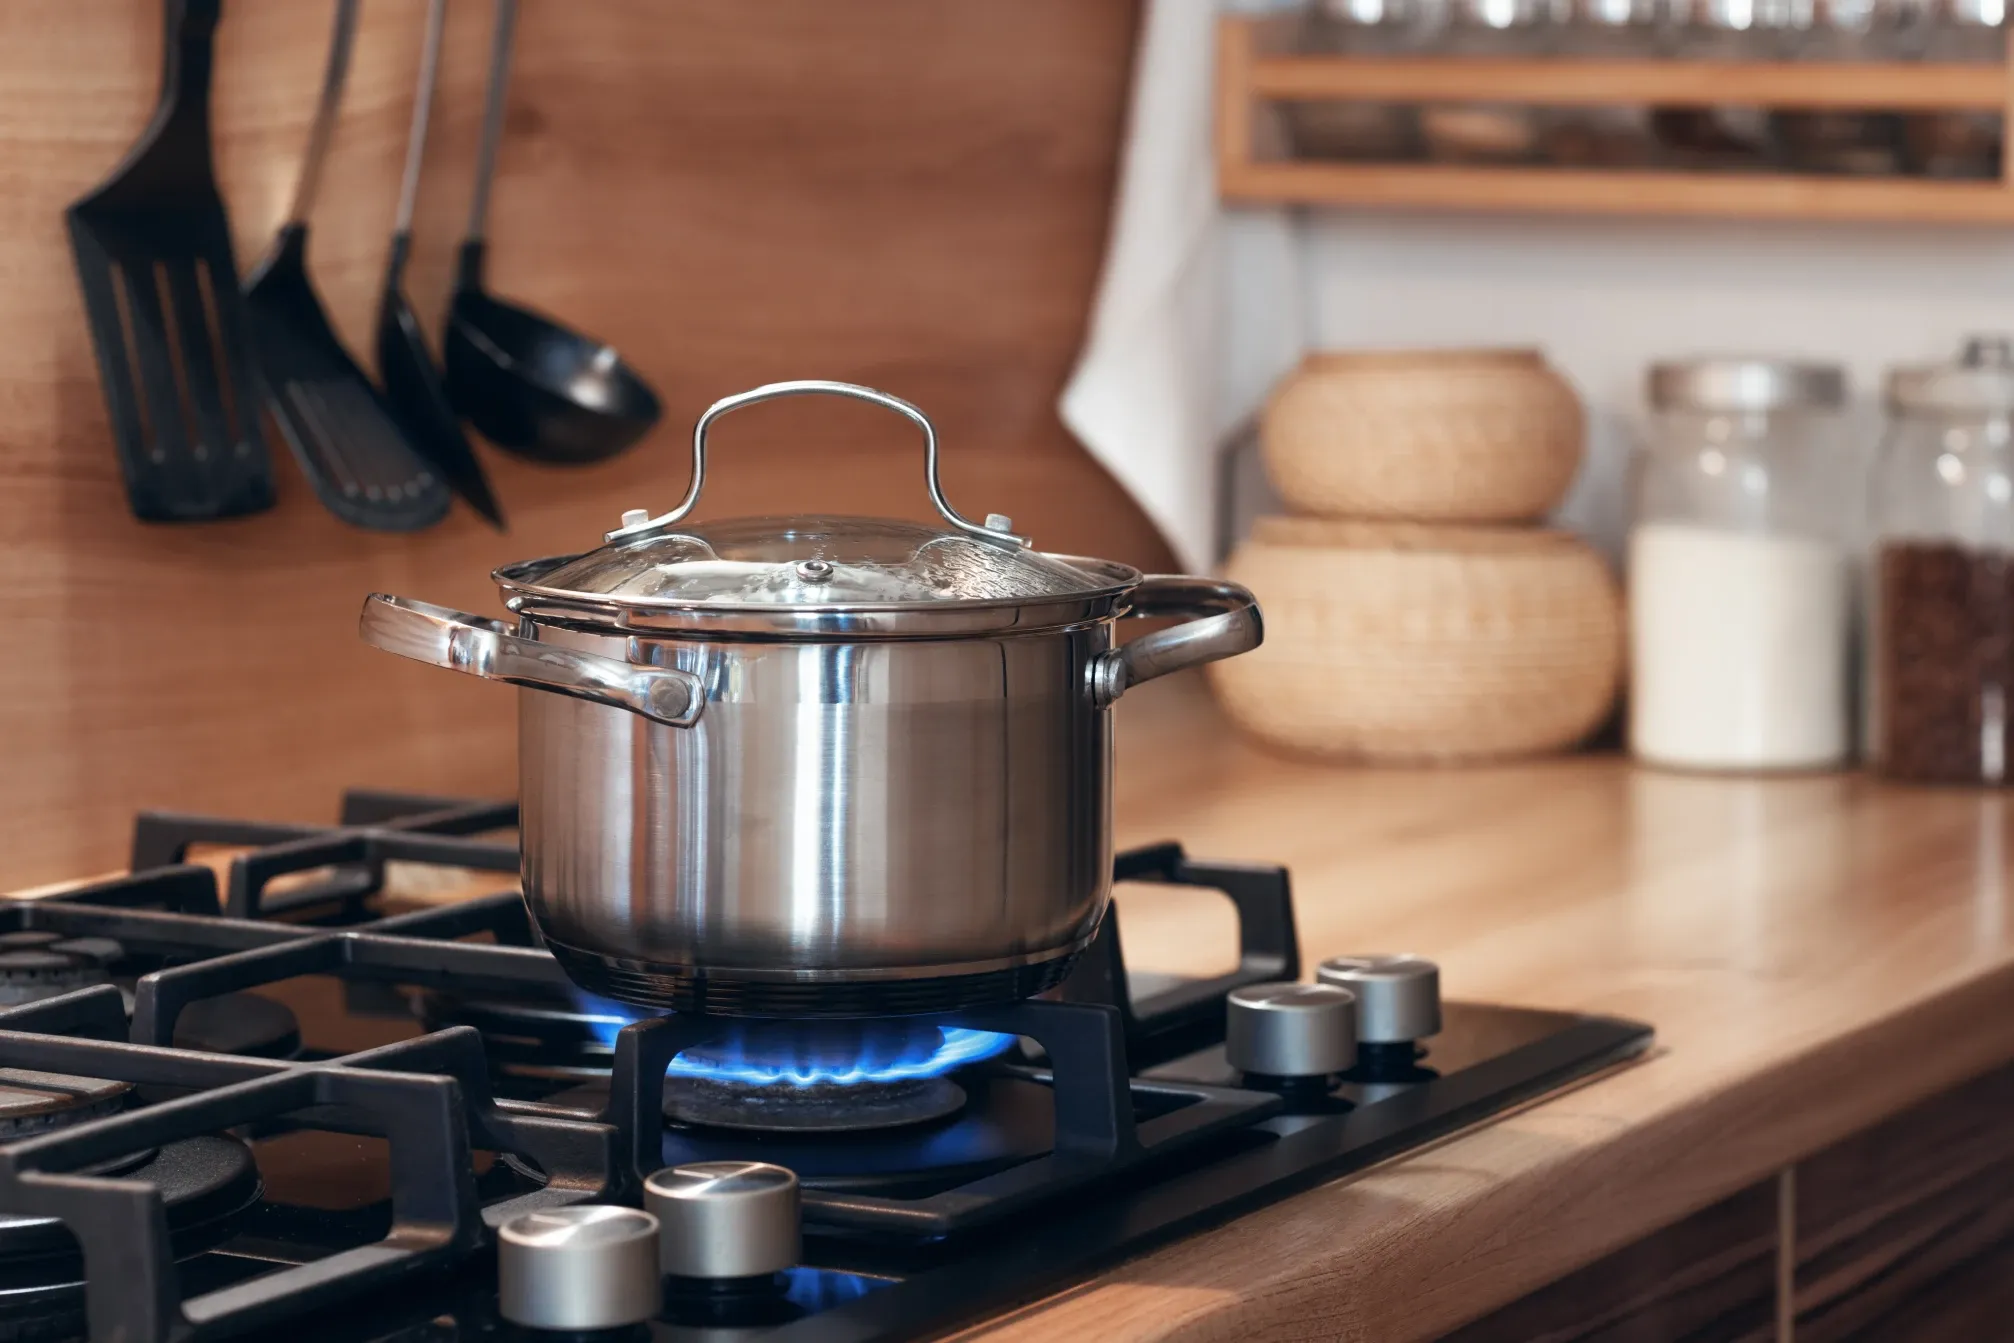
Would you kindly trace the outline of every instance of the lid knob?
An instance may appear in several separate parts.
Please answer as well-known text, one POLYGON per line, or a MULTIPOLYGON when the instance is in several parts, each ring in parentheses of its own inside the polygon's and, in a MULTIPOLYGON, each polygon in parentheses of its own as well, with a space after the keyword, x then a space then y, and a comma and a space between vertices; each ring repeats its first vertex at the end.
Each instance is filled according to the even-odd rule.
POLYGON ((708 1279, 748 1278, 777 1273, 796 1264, 800 1250, 799 1184, 795 1173, 784 1167, 761 1162, 717 1161, 684 1164, 659 1170, 645 1182, 645 1203, 661 1224, 658 1264, 664 1274, 678 1277, 708 1279))
POLYGON ((662 1305, 658 1266, 659 1220, 647 1212, 611 1205, 572 1205, 523 1214, 505 1223, 498 1231, 499 1311, 507 1321, 530 1328, 586 1331, 633 1325, 652 1318, 662 1305))
POLYGON ((1416 1041, 1436 1034, 1442 1029, 1438 965, 1418 955, 1388 954, 1338 957, 1323 961, 1316 971, 1319 982, 1351 991, 1357 998, 1357 1041, 1366 1044, 1392 1044, 1416 1041))
POLYGON ((1316 1077, 1348 1071, 1356 1062, 1356 1001, 1348 991, 1324 984, 1265 983, 1238 988, 1227 997, 1226 1060, 1240 1072, 1276 1077, 1316 1077))
POLYGON ((625 529, 642 525, 648 521, 651 515, 647 509, 636 508, 623 511, 620 519, 621 527, 625 529))

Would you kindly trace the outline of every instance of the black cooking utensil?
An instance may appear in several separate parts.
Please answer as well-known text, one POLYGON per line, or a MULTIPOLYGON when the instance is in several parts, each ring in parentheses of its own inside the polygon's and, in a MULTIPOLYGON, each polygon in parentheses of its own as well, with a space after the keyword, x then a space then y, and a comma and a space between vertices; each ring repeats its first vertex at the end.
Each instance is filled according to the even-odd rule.
POLYGON ((353 525, 382 530, 413 530, 440 520, 453 499, 439 475, 416 455, 385 403, 335 335, 306 271, 307 222, 332 131, 354 36, 357 0, 338 0, 331 50, 292 209, 270 252, 254 272, 245 291, 255 330, 268 404, 317 495, 332 512, 353 525))
POLYGON ((517 0, 497 0, 491 65, 468 234, 460 249, 457 276, 444 342, 447 389, 454 407, 495 444, 530 458, 554 463, 584 464, 610 457, 637 441, 660 418, 661 406, 653 390, 607 345, 574 332, 538 312, 491 297, 483 291, 486 212, 500 138, 517 0))
POLYGON ((454 411, 416 315, 402 291, 403 274, 411 246, 412 225, 444 27, 447 0, 430 0, 406 163, 379 309, 377 332, 378 367, 386 402, 405 430, 410 444, 438 470, 454 491, 501 531, 505 527, 504 515, 454 411))
POLYGON ((154 522, 203 520, 261 511, 275 502, 270 461, 258 422, 256 374, 224 205, 215 185, 209 127, 210 72, 221 0, 166 0, 162 87, 155 113, 140 138, 105 183, 67 208, 66 221, 129 504, 136 517, 154 522))

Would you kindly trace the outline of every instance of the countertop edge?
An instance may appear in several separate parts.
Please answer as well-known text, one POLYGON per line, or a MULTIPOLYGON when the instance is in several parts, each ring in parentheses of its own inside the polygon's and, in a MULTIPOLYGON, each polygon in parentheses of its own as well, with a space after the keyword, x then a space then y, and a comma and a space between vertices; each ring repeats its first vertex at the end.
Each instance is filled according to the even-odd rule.
POLYGON ((1480 1127, 1121 1264, 1067 1290, 956 1334, 961 1338, 1101 1335, 1109 1340, 1303 1340, 1312 1336, 1375 1340, 1436 1338, 1951 1087, 2014 1059, 2014 1014, 1995 1011, 2014 990, 2014 964, 1999 963, 1714 1088, 1660 1099, 1658 1069, 1672 1055, 1656 1044, 1646 1057, 1480 1127), (1649 1106, 1644 1120, 1614 1127, 1613 1135, 1568 1143, 1532 1136, 1575 1099, 1607 1099, 1604 1111, 1649 1106), (1444 1197, 1422 1189, 1449 1171, 1468 1172, 1473 1186, 1444 1197), (1513 1171, 1475 1183, 1473 1172, 1513 1171))

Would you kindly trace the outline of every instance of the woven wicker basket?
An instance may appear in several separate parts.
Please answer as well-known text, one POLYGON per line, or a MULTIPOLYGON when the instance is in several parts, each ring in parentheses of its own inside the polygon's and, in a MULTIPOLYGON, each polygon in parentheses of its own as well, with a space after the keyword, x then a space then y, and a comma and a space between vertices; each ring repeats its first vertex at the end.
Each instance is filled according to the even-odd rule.
POLYGON ((1583 454, 1584 415, 1572 388, 1533 350, 1384 352, 1312 355, 1274 392, 1263 418, 1261 444, 1268 471, 1282 498, 1294 511, 1327 517, 1448 522, 1514 522, 1541 519, 1566 495, 1583 454))
POLYGON ((1296 753, 1377 762, 1453 762, 1541 753, 1570 747, 1602 723, 1617 691, 1622 657, 1620 597, 1604 560, 1576 538, 1549 530, 1469 528, 1264 517, 1230 564, 1229 575, 1253 589, 1265 614, 1266 638, 1259 650, 1209 667, 1212 683, 1233 722, 1268 744, 1296 753))

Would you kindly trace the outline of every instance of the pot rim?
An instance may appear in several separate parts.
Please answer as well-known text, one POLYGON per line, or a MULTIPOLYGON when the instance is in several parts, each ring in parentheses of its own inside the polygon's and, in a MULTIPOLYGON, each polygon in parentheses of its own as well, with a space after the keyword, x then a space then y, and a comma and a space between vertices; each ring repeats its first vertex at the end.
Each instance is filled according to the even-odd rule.
POLYGON ((672 597, 620 597, 545 586, 538 579, 581 556, 569 554, 513 562, 491 571, 508 609, 530 619, 549 617, 616 631, 687 632, 710 634, 767 634, 780 637, 842 636, 850 638, 1033 632, 1060 628, 1117 614, 1125 598, 1145 577, 1140 570, 1115 561, 1045 552, 1051 557, 1107 580, 1103 586, 1081 592, 1021 598, 975 598, 920 602, 793 604, 697 601, 672 597))

